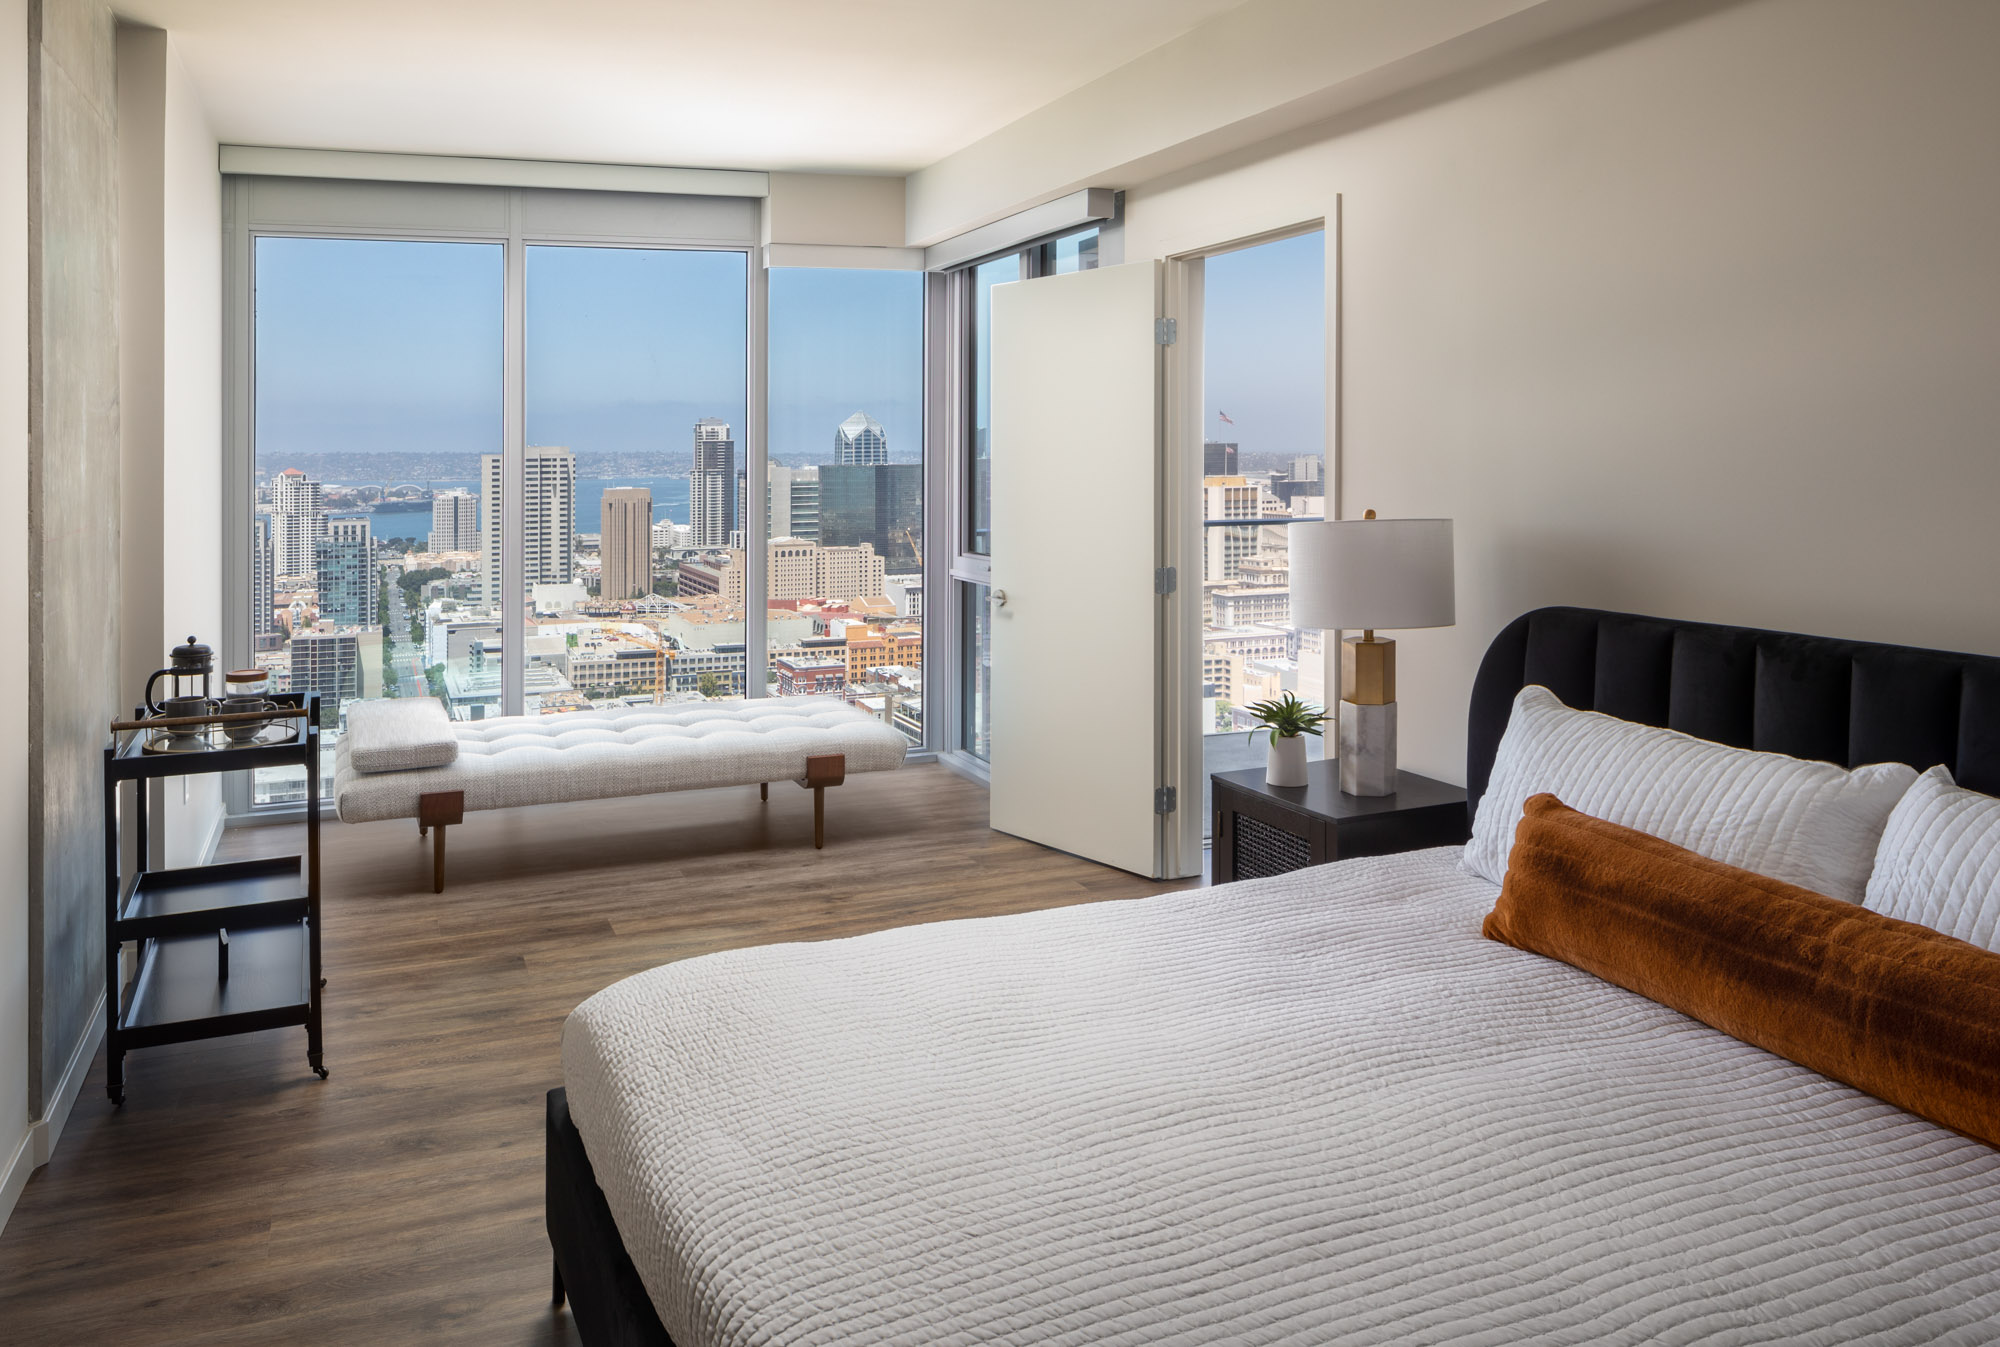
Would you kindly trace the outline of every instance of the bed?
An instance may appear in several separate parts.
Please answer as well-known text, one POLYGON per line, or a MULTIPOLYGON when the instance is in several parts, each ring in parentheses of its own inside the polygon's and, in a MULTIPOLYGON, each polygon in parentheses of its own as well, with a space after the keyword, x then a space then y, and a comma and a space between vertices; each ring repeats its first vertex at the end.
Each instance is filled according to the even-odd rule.
MULTIPOLYGON (((564 1033, 565 1089, 550 1096, 549 1228, 563 1290, 588 1343, 1054 1343, 1990 1342, 2000 1301, 2000 1153, 1567 966, 1479 937, 1497 889, 1460 871, 1455 849, 1357 861, 1222 888, 707 956, 629 978, 580 1006, 564 1033)), ((1466 778, 1476 809, 1516 691, 1539 682, 1568 703, 1729 743, 1842 762, 1946 763, 1973 789, 2000 789, 2000 660, 1568 609, 1528 613, 1497 636, 1474 685, 1466 778)))

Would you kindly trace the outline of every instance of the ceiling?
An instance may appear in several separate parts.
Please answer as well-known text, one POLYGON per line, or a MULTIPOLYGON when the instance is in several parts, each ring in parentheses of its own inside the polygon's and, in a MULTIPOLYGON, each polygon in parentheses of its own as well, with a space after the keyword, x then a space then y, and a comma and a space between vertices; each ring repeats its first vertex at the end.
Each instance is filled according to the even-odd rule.
POLYGON ((908 172, 927 165, 1236 5, 1237 0, 758 0, 116 0, 122 18, 167 29, 224 143, 748 169, 908 172))

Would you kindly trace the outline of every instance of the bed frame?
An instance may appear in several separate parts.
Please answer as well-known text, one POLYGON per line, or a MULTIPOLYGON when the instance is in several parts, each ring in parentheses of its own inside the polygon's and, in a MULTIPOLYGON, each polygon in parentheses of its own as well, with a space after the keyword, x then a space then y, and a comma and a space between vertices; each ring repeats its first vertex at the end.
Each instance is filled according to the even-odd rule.
MULTIPOLYGON (((1531 683, 1547 686, 1567 704, 1736 746, 1850 765, 1898 760, 1921 770, 1942 762, 1962 786, 2000 796, 2000 657, 1970 655, 1565 607, 1536 609, 1509 623, 1493 640, 1475 678, 1469 710, 1466 775, 1469 816, 1483 795, 1515 695, 1531 683)), ((622 1243, 567 1108, 564 1089, 547 1095, 547 1227, 555 1259, 554 1303, 567 1299, 587 1347, 673 1347, 622 1243)))

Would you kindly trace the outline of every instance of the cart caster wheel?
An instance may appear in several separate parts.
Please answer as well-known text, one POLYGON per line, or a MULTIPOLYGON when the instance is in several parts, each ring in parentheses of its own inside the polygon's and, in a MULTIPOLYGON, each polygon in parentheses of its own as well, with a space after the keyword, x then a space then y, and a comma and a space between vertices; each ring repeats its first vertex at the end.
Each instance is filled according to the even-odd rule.
POLYGON ((326 1080, 329 1075, 328 1069, 323 1066, 314 1067, 314 1071, 321 1080, 326 1080))
POLYGON ((114 1107, 122 1107, 125 1102, 125 1096, 123 1090, 111 1090, 107 1092, 114 1107))

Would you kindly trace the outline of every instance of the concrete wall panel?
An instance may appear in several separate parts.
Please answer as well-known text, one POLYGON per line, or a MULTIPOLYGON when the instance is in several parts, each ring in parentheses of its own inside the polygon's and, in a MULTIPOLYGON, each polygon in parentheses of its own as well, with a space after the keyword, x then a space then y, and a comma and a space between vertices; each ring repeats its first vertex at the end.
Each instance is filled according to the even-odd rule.
POLYGON ((132 693, 120 687, 118 633, 120 511, 117 334, 117 164, 113 21, 109 9, 90 0, 42 0, 34 12, 31 91, 31 300, 30 683, 31 1005, 37 1049, 32 1062, 31 1107, 43 1113, 70 1059, 94 1028, 89 1018, 102 985, 101 751, 108 723, 132 693))

